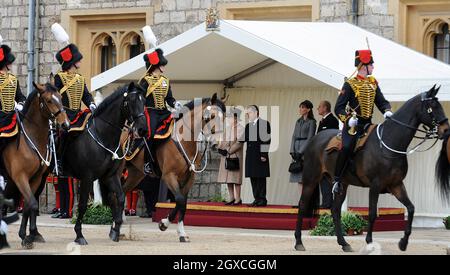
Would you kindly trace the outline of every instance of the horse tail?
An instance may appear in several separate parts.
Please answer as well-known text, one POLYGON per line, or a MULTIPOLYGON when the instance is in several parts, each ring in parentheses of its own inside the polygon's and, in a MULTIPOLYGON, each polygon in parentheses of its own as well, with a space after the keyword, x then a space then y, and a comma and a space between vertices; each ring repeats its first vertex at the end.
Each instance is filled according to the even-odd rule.
POLYGON ((444 202, 450 203, 450 165, 449 160, 447 154, 447 144, 449 140, 450 134, 447 134, 444 138, 443 145, 438 158, 435 169, 436 182, 440 191, 440 194, 444 202))

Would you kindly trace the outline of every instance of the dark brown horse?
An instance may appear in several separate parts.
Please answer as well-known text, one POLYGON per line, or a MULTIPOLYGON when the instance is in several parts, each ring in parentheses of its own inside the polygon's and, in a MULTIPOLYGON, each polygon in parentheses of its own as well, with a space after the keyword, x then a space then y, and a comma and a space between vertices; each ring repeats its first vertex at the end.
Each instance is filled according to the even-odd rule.
POLYGON ((22 114, 17 116, 19 127, 19 133, 9 140, 2 152, 2 161, 4 165, 4 172, 9 184, 6 186, 5 195, 7 197, 15 196, 17 188, 24 199, 24 207, 22 220, 19 232, 23 247, 28 249, 33 247, 33 242, 44 242, 43 237, 39 234, 36 224, 36 217, 39 210, 37 201, 35 196, 41 184, 42 175, 46 170, 50 163, 52 155, 48 148, 49 142, 49 120, 56 119, 57 124, 65 128, 69 128, 70 123, 63 108, 61 97, 54 86, 50 84, 41 85, 33 83, 35 89, 27 98, 22 114), (26 232, 28 220, 30 218, 30 235, 26 237, 26 232))
POLYGON ((438 160, 436 164, 436 181, 441 191, 441 197, 445 202, 450 203, 450 198, 448 195, 450 192, 450 130, 444 135, 442 148, 440 152, 438 160))
MULTIPOLYGON (((197 143, 197 138, 199 134, 203 134, 205 138, 209 138, 222 132, 217 126, 222 124, 225 111, 225 106, 215 93, 211 98, 206 98, 197 104, 193 101, 185 105, 185 110, 176 123, 174 129, 175 134, 169 140, 165 141, 156 147, 155 156, 161 171, 161 180, 163 180, 175 197, 176 205, 167 218, 161 220, 159 226, 160 230, 164 231, 168 228, 169 224, 175 220, 177 213, 180 213, 178 223, 178 233, 180 242, 188 242, 189 239, 184 230, 183 220, 186 212, 187 198, 188 193, 194 182, 196 168, 201 164, 202 157, 209 152, 198 152, 197 143), (178 142, 176 132, 185 137, 187 133, 188 138, 184 138, 178 142)), ((144 148, 134 158, 126 163, 128 171, 128 177, 124 185, 124 192, 127 192, 135 188, 144 177, 143 171, 144 163, 144 148)))
MULTIPOLYGON (((404 236, 399 243, 399 247, 402 251, 406 250, 411 230, 414 213, 414 207, 409 198, 403 181, 406 176, 408 167, 407 158, 408 153, 407 149, 418 130, 419 124, 423 124, 434 130, 426 133, 430 135, 438 134, 441 138, 448 129, 449 125, 443 109, 436 96, 439 89, 433 88, 428 91, 416 96, 409 100, 389 119, 379 126, 369 135, 365 147, 356 154, 343 177, 343 193, 336 195, 333 203, 332 212, 338 243, 347 252, 353 250, 343 237, 341 226, 341 208, 346 196, 348 184, 369 188, 369 225, 366 240, 368 244, 372 242, 373 227, 377 216, 377 204, 380 193, 392 193, 408 210, 408 219, 404 236)), ((329 153, 325 151, 330 139, 337 135, 338 130, 326 130, 313 137, 304 155, 305 160, 303 174, 303 191, 299 203, 298 219, 295 234, 296 241, 295 250, 305 250, 301 238, 301 231, 304 214, 314 200, 311 199, 315 189, 323 175, 330 178, 333 176, 338 152, 329 153)), ((441 187, 448 197, 448 188, 441 187)))

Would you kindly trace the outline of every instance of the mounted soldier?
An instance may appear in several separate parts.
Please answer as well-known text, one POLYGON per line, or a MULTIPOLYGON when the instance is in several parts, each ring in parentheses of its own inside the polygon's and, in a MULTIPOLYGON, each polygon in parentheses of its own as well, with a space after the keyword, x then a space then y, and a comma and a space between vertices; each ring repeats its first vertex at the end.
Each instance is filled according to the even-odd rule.
POLYGON ((393 115, 390 103, 386 100, 381 91, 377 81, 372 75, 374 67, 374 62, 371 50, 357 50, 355 53, 355 67, 357 67, 357 75, 345 81, 342 89, 338 97, 335 107, 335 112, 339 119, 344 123, 344 127, 342 131, 342 148, 340 152, 336 163, 335 174, 333 185, 333 193, 342 193, 342 188, 341 179, 355 148, 358 138, 363 135, 367 124, 372 124, 372 119, 374 104, 384 115, 384 119, 393 115))
POLYGON ((5 138, 11 137, 17 134, 18 130, 16 110, 20 112, 23 108, 26 97, 22 94, 17 77, 9 72, 10 68, 9 67, 15 60, 15 58, 10 47, 6 45, 2 45, 2 38, 0 35, 0 101, 1 105, 0 120, 0 148, 4 145, 5 138))
POLYGON ((54 77, 54 84, 61 95, 64 108, 70 121, 70 128, 68 132, 60 131, 59 136, 59 143, 57 151, 57 170, 60 193, 61 211, 52 216, 54 218, 70 218, 73 199, 73 187, 70 180, 66 177, 61 176, 64 174, 63 160, 66 149, 67 139, 74 136, 71 133, 83 131, 89 118, 96 108, 94 100, 87 87, 85 77, 78 73, 83 56, 76 45, 72 43, 69 44, 69 37, 65 31, 59 24, 55 23, 51 28, 57 42, 67 44, 55 54, 56 59, 61 66, 61 70, 54 77), (90 108, 82 109, 82 103, 90 108))
MULTIPOLYGON (((144 169, 145 174, 150 174, 153 172, 152 161, 150 156, 152 147, 152 142, 155 136, 168 131, 172 124, 173 117, 171 111, 168 110, 166 104, 178 111, 180 110, 182 106, 180 102, 176 101, 173 96, 170 84, 170 80, 165 76, 163 74, 168 61, 164 56, 162 49, 156 48, 154 51, 148 54, 144 54, 143 58, 146 65, 146 73, 143 78, 140 79, 138 83, 146 93, 145 92, 146 100, 146 114, 149 131, 147 142, 148 147, 145 151, 144 158, 145 162, 144 169)), ((148 25, 143 28, 144 37, 147 43, 156 47, 157 43, 157 39, 148 25)))
MULTIPOLYGON (((15 61, 15 57, 12 53, 12 50, 9 46, 2 44, 3 40, 0 34, 0 106, 1 110, 0 115, 0 153, 7 143, 8 139, 14 136, 18 133, 17 115, 16 111, 22 111, 24 102, 25 102, 26 98, 21 91, 18 79, 15 75, 9 72, 10 68, 9 66, 15 61)), ((8 247, 8 244, 6 240, 7 228, 7 223, 3 219, 3 207, 5 203, 5 199, 3 196, 3 191, 5 187, 5 182, 3 176, 0 174, 0 249, 4 247, 8 247)), ((3 168, 0 172, 3 173, 3 168)))

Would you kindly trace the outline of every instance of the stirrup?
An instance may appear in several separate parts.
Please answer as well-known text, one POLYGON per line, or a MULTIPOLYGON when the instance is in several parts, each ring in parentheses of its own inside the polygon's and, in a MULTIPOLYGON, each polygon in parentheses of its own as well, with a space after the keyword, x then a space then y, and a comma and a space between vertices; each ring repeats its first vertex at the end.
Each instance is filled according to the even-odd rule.
POLYGON ((152 166, 150 162, 148 162, 144 164, 144 173, 145 175, 149 175, 153 173, 153 171, 152 166))
POLYGON ((336 180, 333 182, 333 186, 332 190, 333 194, 342 194, 343 190, 342 185, 340 181, 341 180, 336 180))

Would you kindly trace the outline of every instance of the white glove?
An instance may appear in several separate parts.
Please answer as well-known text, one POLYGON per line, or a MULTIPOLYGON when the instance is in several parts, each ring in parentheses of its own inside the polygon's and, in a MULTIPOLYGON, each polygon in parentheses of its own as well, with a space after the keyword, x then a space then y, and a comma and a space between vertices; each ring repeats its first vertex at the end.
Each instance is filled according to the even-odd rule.
POLYGON ((392 112, 388 110, 388 112, 387 110, 384 114, 384 117, 385 119, 392 116, 394 114, 392 112))
POLYGON ((7 235, 8 231, 8 227, 6 223, 2 220, 0 222, 0 235, 7 235))
POLYGON ((23 105, 20 103, 16 103, 15 106, 15 110, 19 111, 20 113, 23 109, 23 105))
POLYGON ((182 108, 182 104, 178 101, 176 101, 174 105, 176 110, 178 111, 182 108))
POLYGON ((348 123, 349 127, 355 127, 357 125, 358 121, 358 119, 356 118, 350 117, 352 118, 350 118, 348 123))
POLYGON ((90 112, 94 112, 97 107, 95 104, 96 103, 92 103, 89 105, 89 109, 92 111, 90 112))

